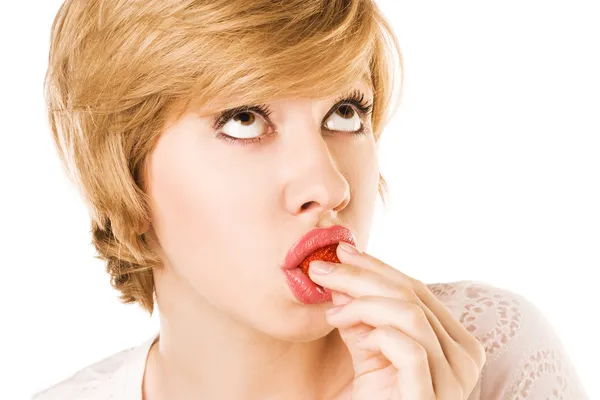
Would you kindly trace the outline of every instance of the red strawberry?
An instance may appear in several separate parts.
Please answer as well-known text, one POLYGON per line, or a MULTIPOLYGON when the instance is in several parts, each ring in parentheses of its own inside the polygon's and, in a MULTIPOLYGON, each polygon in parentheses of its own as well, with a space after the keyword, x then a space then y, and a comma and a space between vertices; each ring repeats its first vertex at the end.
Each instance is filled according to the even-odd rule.
POLYGON ((309 263, 313 260, 321 260, 330 262, 341 263, 336 254, 336 250, 339 243, 335 243, 316 250, 308 256, 301 262, 299 266, 306 275, 308 276, 309 263))

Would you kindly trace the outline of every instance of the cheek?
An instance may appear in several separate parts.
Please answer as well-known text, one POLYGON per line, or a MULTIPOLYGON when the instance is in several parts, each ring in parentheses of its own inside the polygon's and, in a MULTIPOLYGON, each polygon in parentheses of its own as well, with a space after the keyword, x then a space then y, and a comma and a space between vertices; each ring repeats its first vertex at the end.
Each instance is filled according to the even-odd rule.
POLYGON ((205 186, 197 183, 202 181, 197 169, 183 168, 176 164, 171 164, 162 168, 154 174, 150 193, 153 203, 153 224, 163 252, 173 267, 187 265, 194 260, 195 255, 203 250, 202 244, 210 240, 211 224, 211 196, 207 196, 205 186))
POLYGON ((368 243, 369 236, 373 220, 376 202, 378 194, 379 171, 377 153, 374 143, 361 147, 359 152, 355 153, 348 164, 347 170, 351 193, 351 201, 347 213, 353 215, 347 216, 348 220, 352 221, 356 230, 359 247, 366 248, 368 243), (352 160, 362 160, 358 163, 352 160))
POLYGON ((348 176, 351 192, 354 201, 359 202, 372 201, 377 194, 377 187, 379 180, 379 172, 377 150, 376 145, 372 139, 354 150, 343 155, 343 167, 347 176, 348 176), (360 160, 358 163, 356 160, 360 160))
POLYGON ((177 163, 172 162, 155 171, 151 192, 155 213, 155 228, 162 250, 173 269, 199 291, 209 296, 228 295, 222 291, 243 290, 236 284, 253 279, 261 279, 260 273, 265 270, 264 264, 275 264, 279 260, 266 258, 273 253, 273 230, 268 227, 274 206, 268 203, 277 198, 272 187, 262 180, 268 179, 268 174, 240 175, 239 171, 244 169, 229 166, 215 167, 219 163, 207 157, 195 157, 194 161, 179 159, 177 163), (210 293, 217 290, 222 294, 210 293), (232 275, 238 279, 231 280, 232 275))

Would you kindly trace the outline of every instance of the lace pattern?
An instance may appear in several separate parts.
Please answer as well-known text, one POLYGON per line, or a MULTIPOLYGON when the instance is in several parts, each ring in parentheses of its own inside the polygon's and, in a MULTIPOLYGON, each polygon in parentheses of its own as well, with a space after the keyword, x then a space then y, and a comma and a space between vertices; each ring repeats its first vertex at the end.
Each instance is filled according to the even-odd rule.
POLYGON ((520 295, 483 283, 471 281, 427 285, 433 293, 448 306, 458 320, 483 344, 486 351, 487 359, 479 381, 469 400, 485 399, 520 400, 540 400, 544 399, 583 400, 588 399, 569 357, 555 331, 536 306, 520 295))

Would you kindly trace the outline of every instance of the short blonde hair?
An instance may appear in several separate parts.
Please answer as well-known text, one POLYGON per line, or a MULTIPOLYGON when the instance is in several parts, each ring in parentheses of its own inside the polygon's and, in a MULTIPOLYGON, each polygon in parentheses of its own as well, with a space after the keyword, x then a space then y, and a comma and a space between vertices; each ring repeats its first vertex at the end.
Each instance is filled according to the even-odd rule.
MULTIPOLYGON (((173 111, 182 113, 197 105, 214 112, 239 105, 264 103, 277 96, 326 98, 368 73, 374 95, 372 121, 376 141, 399 104, 403 71, 401 54, 395 35, 373 0, 210 0, 66 0, 59 10, 52 25, 49 62, 44 84, 50 127, 62 163, 69 178, 81 192, 90 214, 92 241, 111 278, 111 285, 118 290, 122 303, 137 303, 152 315, 154 308, 154 285, 152 269, 163 264, 144 234, 139 234, 136 228, 150 221, 149 199, 143 182, 145 162, 173 111)), ((379 193, 385 205, 386 182, 380 174, 379 193)))

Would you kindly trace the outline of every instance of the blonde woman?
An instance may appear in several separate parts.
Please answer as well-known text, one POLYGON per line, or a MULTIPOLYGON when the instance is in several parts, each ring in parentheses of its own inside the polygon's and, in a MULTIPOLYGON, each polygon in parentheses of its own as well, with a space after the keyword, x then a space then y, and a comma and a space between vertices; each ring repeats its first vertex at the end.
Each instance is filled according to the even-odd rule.
POLYGON ((160 399, 288 399, 419 400, 584 398, 583 389, 557 336, 536 308, 521 296, 486 284, 467 281, 426 285, 365 252, 377 194, 385 198, 385 182, 378 168, 377 151, 383 130, 398 105, 402 68, 398 41, 373 0, 236 1, 232 0, 66 0, 53 24, 46 91, 51 130, 62 161, 89 206, 93 243, 124 303, 137 303, 150 314, 158 307, 161 330, 139 345, 110 356, 33 396, 36 400, 69 399, 155 400, 160 399))

